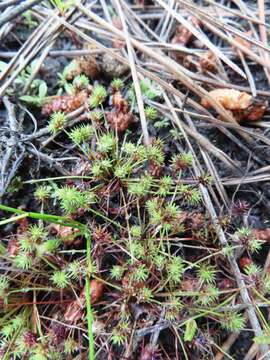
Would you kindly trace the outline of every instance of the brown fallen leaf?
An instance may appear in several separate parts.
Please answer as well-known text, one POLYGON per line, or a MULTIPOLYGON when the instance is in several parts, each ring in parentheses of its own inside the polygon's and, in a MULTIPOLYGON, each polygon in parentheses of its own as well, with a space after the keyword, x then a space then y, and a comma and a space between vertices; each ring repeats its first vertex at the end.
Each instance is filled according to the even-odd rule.
MULTIPOLYGON (((241 92, 237 90, 231 89, 216 89, 209 92, 209 96, 210 96, 216 101, 222 105, 225 109, 230 110, 243 110, 248 108, 252 103, 252 96, 249 94, 245 92, 241 92)), ((213 107, 212 106, 208 99, 204 98, 202 98, 201 103, 204 107, 209 108, 213 107)))
POLYGON ((8 254, 10 257, 14 257, 19 254, 20 248, 20 246, 17 237, 13 237, 9 239, 7 250, 8 254))
POLYGON ((84 311, 83 306, 83 304, 78 300, 74 300, 76 301, 72 301, 68 306, 64 314, 64 317, 65 321, 72 323, 76 323, 78 321, 83 318, 84 311))
POLYGON ((64 226, 56 224, 50 224, 48 227, 49 231, 53 234, 61 238, 61 239, 66 246, 71 246, 69 245, 77 246, 81 244, 82 243, 82 239, 78 234, 80 233, 80 229, 72 228, 68 226, 64 226))

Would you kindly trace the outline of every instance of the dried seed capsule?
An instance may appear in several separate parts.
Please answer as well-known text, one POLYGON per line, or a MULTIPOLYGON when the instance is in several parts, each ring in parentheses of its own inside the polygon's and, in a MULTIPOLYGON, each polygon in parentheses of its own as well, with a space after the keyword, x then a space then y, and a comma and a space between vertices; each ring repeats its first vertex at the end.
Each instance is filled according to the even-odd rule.
POLYGON ((90 284, 91 302, 93 304, 97 302, 101 297, 103 295, 104 289, 104 285, 101 281, 97 280, 93 279, 95 280, 91 280, 90 284))
POLYGON ((252 264, 253 264, 253 262, 249 257, 245 256, 245 257, 240 258, 239 263, 239 265, 242 270, 246 267, 252 264))
POLYGON ((257 230, 257 229, 252 231, 254 236, 258 239, 261 240, 266 241, 270 241, 270 228, 268 228, 261 230, 257 230))
POLYGON ((42 109, 42 115, 48 116, 52 114, 53 113, 58 112, 69 113, 79 108, 86 100, 88 96, 88 92, 86 91, 82 91, 75 95, 68 95, 56 96, 52 101, 45 104, 42 109))
MULTIPOLYGON (((187 45, 187 44, 191 39, 193 37, 193 33, 187 28, 183 25, 178 25, 180 26, 177 26, 175 33, 171 41, 172 44, 187 45)), ((196 27, 199 27, 201 24, 200 20, 193 16, 190 16, 186 19, 196 27)))
POLYGON ((133 121, 134 119, 133 114, 130 112, 125 113, 121 111, 113 111, 111 112, 106 114, 107 118, 109 124, 112 129, 118 132, 122 132, 126 130, 133 121))

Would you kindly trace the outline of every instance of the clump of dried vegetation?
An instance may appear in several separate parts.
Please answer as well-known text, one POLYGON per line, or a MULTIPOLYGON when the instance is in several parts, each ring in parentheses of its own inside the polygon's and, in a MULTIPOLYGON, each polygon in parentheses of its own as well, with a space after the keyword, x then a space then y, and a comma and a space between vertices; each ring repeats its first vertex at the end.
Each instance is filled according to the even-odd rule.
POLYGON ((270 229, 267 225, 269 189, 264 185, 269 179, 268 149, 269 145, 268 118, 269 47, 267 43, 269 9, 263 1, 240 3, 185 0, 167 3, 162 0, 126 2, 121 0, 103 2, 51 0, 26 2, 6 1, 0 4, 0 38, 2 43, 0 51, 1 151, 0 209, 2 213, 0 247, 0 359, 58 360, 65 359, 129 360, 187 359, 269 359, 270 330, 269 326, 270 260, 268 249, 270 229), (29 33, 24 43, 20 40, 17 25, 29 33), (244 351, 245 355, 233 347, 234 342, 244 351), (241 344, 245 334, 248 341, 241 344), (52 62, 50 69, 46 59, 52 62))

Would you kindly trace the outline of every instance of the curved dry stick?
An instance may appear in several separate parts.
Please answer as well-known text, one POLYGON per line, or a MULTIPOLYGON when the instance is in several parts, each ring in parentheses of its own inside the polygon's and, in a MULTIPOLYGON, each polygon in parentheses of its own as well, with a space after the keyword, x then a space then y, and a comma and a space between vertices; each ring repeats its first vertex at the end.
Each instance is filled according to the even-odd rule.
POLYGON ((43 0, 29 0, 27 1, 26 1, 16 7, 12 9, 6 14, 4 16, 0 17, 0 27, 2 26, 9 21, 18 16, 27 10, 31 8, 42 1, 43 0))

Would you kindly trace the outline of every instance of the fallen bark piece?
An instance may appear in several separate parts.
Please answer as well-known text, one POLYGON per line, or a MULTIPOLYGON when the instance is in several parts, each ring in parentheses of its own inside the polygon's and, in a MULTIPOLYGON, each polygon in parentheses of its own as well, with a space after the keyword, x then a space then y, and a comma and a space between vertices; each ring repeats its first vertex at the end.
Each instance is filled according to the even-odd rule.
MULTIPOLYGON (((237 90, 231 89, 217 89, 209 92, 209 96, 210 96, 216 101, 222 105, 225 109, 230 110, 243 110, 248 108, 252 103, 252 96, 245 92, 241 92, 237 90)), ((207 98, 202 98, 201 103, 204 107, 209 108, 213 107, 212 106, 212 105, 207 98)))

